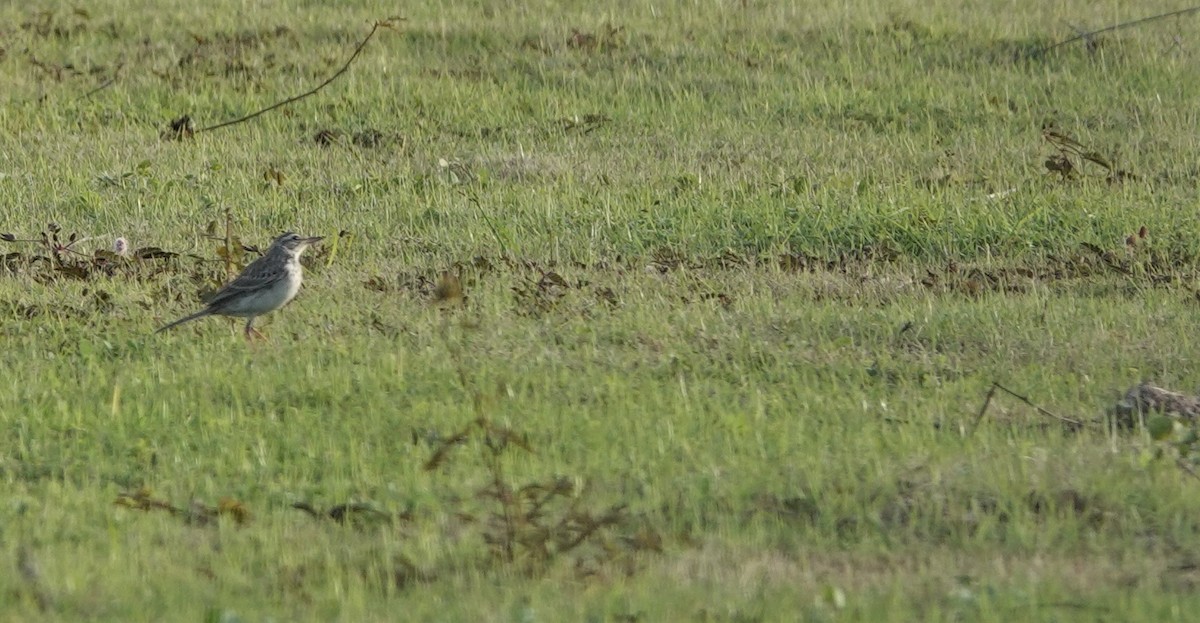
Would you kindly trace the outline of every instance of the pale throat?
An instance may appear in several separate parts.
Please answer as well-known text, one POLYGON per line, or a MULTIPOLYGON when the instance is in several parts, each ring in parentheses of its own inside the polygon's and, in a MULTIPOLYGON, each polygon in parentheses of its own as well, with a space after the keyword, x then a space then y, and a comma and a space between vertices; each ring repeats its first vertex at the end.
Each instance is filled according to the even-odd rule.
POLYGON ((288 286, 285 301, 289 301, 297 294, 301 284, 302 271, 302 267, 296 254, 289 254, 285 266, 288 276, 287 280, 288 286))

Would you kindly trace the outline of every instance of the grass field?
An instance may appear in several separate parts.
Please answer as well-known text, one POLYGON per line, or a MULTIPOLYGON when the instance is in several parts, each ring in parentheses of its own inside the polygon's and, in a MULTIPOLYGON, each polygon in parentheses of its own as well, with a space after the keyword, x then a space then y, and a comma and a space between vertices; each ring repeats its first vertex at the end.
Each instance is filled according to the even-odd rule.
POLYGON ((1104 413, 1126 389, 1143 380, 1186 391, 1200 385, 1194 336, 1198 323, 1198 17, 1159 20, 1042 51, 1073 35, 1179 8, 1168 3, 1078 2, 891 3, 677 2, 461 2, 421 5, 224 0, 167 9, 147 0, 102 0, 76 10, 41 2, 0 6, 0 233, 0 359, 0 620, 223 621, 1189 621, 1200 605, 1200 482, 1174 460, 1175 446, 1112 425, 1104 413), (235 321, 207 318, 155 336, 153 329, 188 312, 284 229, 328 238, 306 257, 306 284, 294 303, 258 323, 269 341, 246 344, 235 321), (304 92, 337 72, 376 22, 397 14, 337 79, 315 94, 247 122, 172 141, 163 130, 184 114, 201 130, 304 92), (1070 427, 1002 391, 976 419, 994 382, 1083 427, 1070 427), (134 254, 111 254, 119 237, 134 254))

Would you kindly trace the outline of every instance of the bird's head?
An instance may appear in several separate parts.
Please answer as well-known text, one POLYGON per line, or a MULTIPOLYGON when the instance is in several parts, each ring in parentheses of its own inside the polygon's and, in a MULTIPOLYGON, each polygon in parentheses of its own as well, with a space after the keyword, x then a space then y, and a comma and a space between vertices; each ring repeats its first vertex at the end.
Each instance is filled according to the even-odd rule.
POLYGON ((324 238, 319 236, 313 237, 304 237, 292 232, 285 232, 272 242, 272 248, 278 249, 286 252, 294 256, 298 256, 309 246, 320 241, 324 238))

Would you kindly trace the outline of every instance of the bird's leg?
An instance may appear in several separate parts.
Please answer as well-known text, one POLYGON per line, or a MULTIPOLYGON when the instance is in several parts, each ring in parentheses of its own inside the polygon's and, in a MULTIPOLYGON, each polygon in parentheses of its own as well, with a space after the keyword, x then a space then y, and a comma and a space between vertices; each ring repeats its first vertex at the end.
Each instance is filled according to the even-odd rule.
POLYGON ((263 340, 267 340, 266 336, 253 327, 254 317, 248 319, 245 329, 245 336, 248 341, 253 341, 253 337, 256 336, 263 340))

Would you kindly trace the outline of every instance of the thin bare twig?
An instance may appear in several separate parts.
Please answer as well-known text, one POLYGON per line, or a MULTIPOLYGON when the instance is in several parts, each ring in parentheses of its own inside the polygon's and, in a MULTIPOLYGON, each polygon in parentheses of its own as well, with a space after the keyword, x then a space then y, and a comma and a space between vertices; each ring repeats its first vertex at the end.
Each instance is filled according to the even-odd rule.
POLYGON ((1072 429, 1084 428, 1084 422, 1070 418, 1057 415, 1036 404, 1026 397, 1010 390, 996 382, 993 382, 986 396, 983 404, 975 419, 967 437, 972 436, 986 412, 994 395, 997 390, 1004 392, 1011 396, 1020 400, 1036 410, 1040 414, 1059 421, 1072 427, 1072 429))
POLYGON ((1077 41, 1089 39, 1096 35, 1140 25, 1150 22, 1173 17, 1188 15, 1193 13, 1200 12, 1200 7, 1192 7, 1118 24, 1098 30, 1083 33, 1071 38, 1034 51, 1028 56, 1038 56, 1077 41))
POLYGON ((464 196, 476 208, 488 227, 500 247, 502 257, 506 258, 510 257, 507 247, 494 224, 473 193, 462 192, 464 196))
POLYGON ((336 72, 320 84, 307 92, 291 97, 248 115, 229 121, 195 130, 194 133, 201 133, 226 127, 248 121, 266 113, 312 95, 331 83, 348 70, 350 66, 367 44, 381 27, 395 29, 394 22, 404 20, 404 17, 391 17, 384 20, 376 21, 367 35, 358 45, 344 65, 336 72))
POLYGON ((1036 410, 1043 415, 1058 420, 1075 428, 1082 428, 1084 423, 1074 419, 1057 415, 1045 409, 1034 403, 1028 398, 1012 391, 1006 388, 998 383, 994 383, 996 388, 1020 400, 1036 410))
POLYGON ((114 75, 96 87, 76 99, 77 102, 89 99, 91 97, 97 93, 115 84, 117 77, 116 72, 114 75))
POLYGON ((997 388, 997 386, 994 382, 986 394, 985 399, 974 421, 970 430, 967 434, 968 439, 973 435, 988 408, 997 388))

